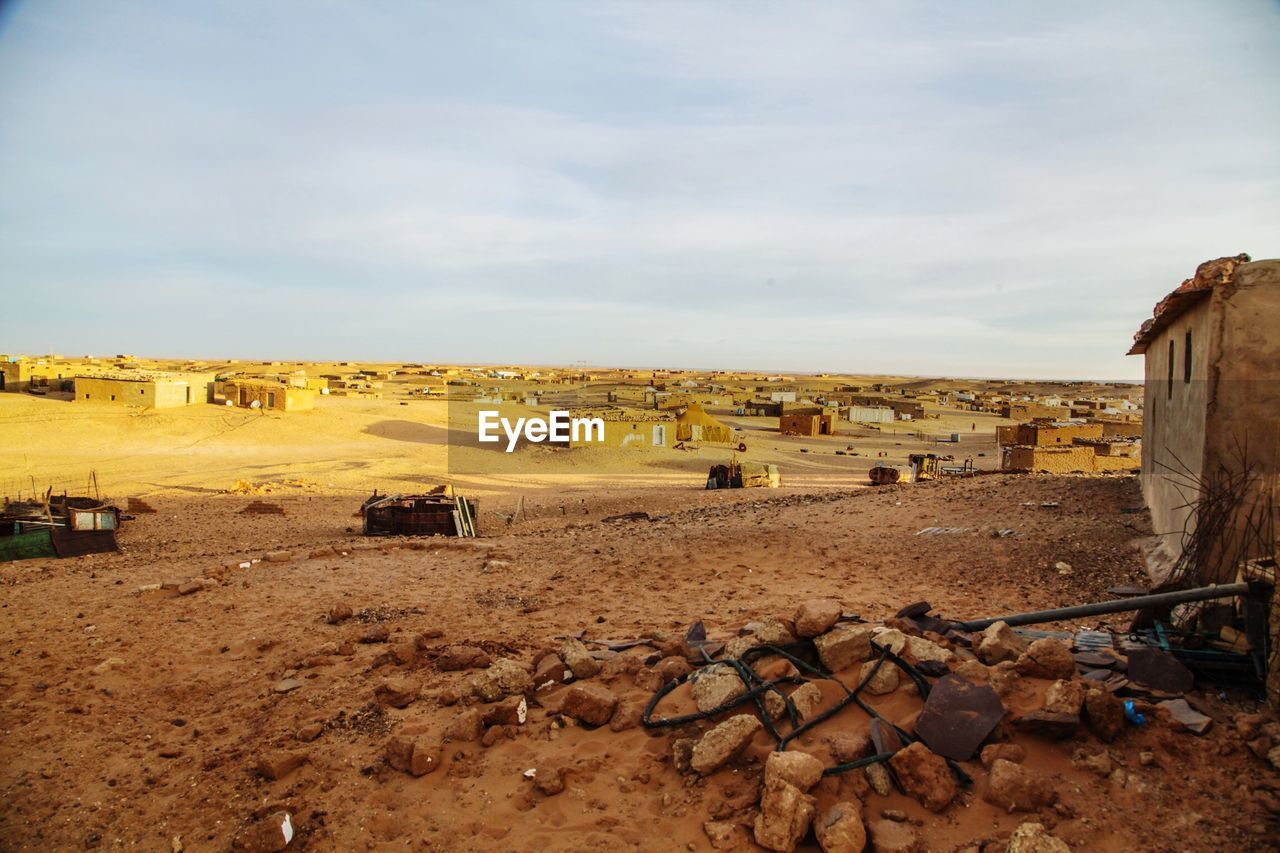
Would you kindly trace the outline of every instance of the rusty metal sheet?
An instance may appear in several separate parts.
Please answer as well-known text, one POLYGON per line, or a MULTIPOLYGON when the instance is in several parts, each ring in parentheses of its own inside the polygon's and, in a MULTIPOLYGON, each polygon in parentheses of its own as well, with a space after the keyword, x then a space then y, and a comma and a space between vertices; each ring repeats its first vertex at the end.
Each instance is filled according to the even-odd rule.
POLYGON ((1171 694, 1184 693, 1194 687, 1194 674, 1171 654, 1157 648, 1145 647, 1133 649, 1128 652, 1127 676, 1131 680, 1158 691, 1171 694))
POLYGON ((969 760, 1006 713, 998 694, 988 685, 975 683, 954 674, 940 679, 934 686, 915 724, 915 732, 934 753, 959 761, 969 760))
POLYGON ((878 718, 873 718, 870 727, 870 734, 877 753, 895 753, 903 748, 903 744, 901 738, 891 725, 878 718))

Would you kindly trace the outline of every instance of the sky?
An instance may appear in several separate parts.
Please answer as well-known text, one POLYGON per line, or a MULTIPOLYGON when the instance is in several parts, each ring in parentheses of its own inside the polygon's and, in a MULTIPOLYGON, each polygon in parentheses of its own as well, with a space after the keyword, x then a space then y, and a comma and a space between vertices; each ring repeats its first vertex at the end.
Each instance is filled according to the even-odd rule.
POLYGON ((1155 303, 1206 259, 1248 251, 1255 259, 1280 257, 1280 3, 1239 0, 1037 3, 661 2, 473 2, 6 0, 0 17, 0 351, 181 357, 661 366, 981 377, 1140 379, 1141 359, 1123 355, 1155 303))

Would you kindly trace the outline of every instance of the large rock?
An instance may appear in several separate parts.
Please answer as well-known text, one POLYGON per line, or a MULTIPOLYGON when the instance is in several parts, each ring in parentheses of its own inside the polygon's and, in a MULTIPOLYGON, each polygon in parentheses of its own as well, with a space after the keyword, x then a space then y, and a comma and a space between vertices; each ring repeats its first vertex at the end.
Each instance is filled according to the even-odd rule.
POLYGON ((814 824, 815 835, 824 853, 863 853, 868 837, 861 817, 859 805, 855 802, 843 801, 834 804, 823 813, 814 824))
POLYGON ((788 697, 796 711, 799 718, 802 723, 810 719, 818 713, 823 699, 821 689, 816 682, 809 681, 802 685, 792 692, 788 697))
POLYGON ((472 677, 471 686, 474 693, 481 699, 487 702, 497 701, 509 695, 530 693, 533 689, 533 683, 529 673, 522 664, 510 659, 504 658, 492 663, 488 668, 472 677))
POLYGON ((872 629, 866 626, 841 625, 815 638, 814 643, 823 666, 831 672, 838 672, 869 659, 872 654, 870 643, 872 635, 872 629))
POLYGON ((1061 740, 1071 737, 1078 731, 1080 724, 1080 719, 1077 715, 1037 709, 1018 718, 1014 724, 1018 731, 1053 739, 1061 740))
POLYGON ((728 762, 749 743, 754 736, 762 727, 760 720, 752 714, 739 714, 728 719, 706 732, 693 748, 689 763, 690 768, 701 775, 708 775, 728 762))
POLYGON ((892 692, 897 689, 900 680, 898 667, 892 663, 887 661, 883 662, 873 660, 863 663, 857 680, 860 685, 866 679, 870 678, 863 690, 872 695, 884 695, 892 692), (880 669, 875 669, 878 664, 880 669))
POLYGON ((717 709, 723 708, 747 692, 746 686, 733 667, 726 664, 714 664, 696 671, 690 677, 691 693, 698 710, 705 713, 717 709))
POLYGON ((1071 679, 1076 673, 1075 661, 1070 651, 1066 645, 1056 640, 1048 638, 1034 640, 1017 661, 1017 671, 1022 675, 1046 680, 1071 679))
POLYGON ((483 723, 487 726, 523 725, 527 721, 528 701, 523 695, 512 695, 487 708, 483 712, 483 723))
POLYGON ((542 657, 538 662, 534 672, 533 681, 536 687, 541 687, 549 682, 556 683, 564 683, 572 679, 572 673, 557 653, 551 653, 542 657))
POLYGON ((595 684, 575 684, 566 694, 561 704, 560 712, 593 726, 600 726, 608 723, 618 704, 618 697, 605 687, 595 684))
POLYGON ((1070 853, 1071 848, 1067 843, 1047 833, 1042 824, 1033 822, 1026 822, 1017 827, 1010 838, 1007 849, 1007 853, 1070 853))
POLYGON ((1006 811, 1018 811, 1029 812, 1053 804, 1057 796, 1049 780, 1036 776, 1021 765, 998 758, 991 766, 984 800, 1006 811))
POLYGON ((293 752, 285 751, 268 754, 260 757, 256 765, 256 769, 259 775, 268 780, 274 781, 285 777, 301 766, 309 761, 309 754, 305 752, 293 752))
POLYGON ((806 792, 821 779, 824 767, 823 763, 817 758, 807 753, 798 751, 773 751, 766 760, 764 777, 766 784, 772 780, 784 781, 806 792))
POLYGON ((1080 716, 1085 696, 1086 688, 1083 682, 1068 680, 1058 680, 1048 687, 1045 697, 1044 710, 1056 713, 1080 716))
POLYGON ((448 724, 443 733, 444 740, 452 741, 469 742, 479 740, 484 733, 483 712, 481 708, 470 708, 460 713, 448 724))
POLYGON ((956 657, 954 652, 926 638, 907 635, 904 649, 905 657, 918 663, 933 661, 940 663, 947 663, 956 657))
POLYGON ((1016 661, 1028 649, 1028 642, 1013 631, 1007 623, 1000 621, 989 626, 982 632, 980 640, 975 651, 979 659, 987 665, 993 665, 1005 661, 1016 661))
POLYGON ((790 853, 807 834, 816 809, 816 800, 795 786, 783 780, 776 778, 765 783, 760 805, 760 812, 754 823, 754 837, 757 844, 769 850, 790 853))
POLYGON ((847 763, 872 755, 875 747, 867 734, 856 732, 837 732, 826 737, 832 757, 837 763, 847 763))
POLYGON ((564 639, 559 652, 559 655, 575 678, 584 679, 592 677, 600 671, 600 663, 594 659, 583 643, 573 638, 564 639))
MULTIPOLYGON (((872 639, 877 647, 886 649, 895 654, 900 655, 905 651, 909 636, 898 628, 882 627, 873 628, 872 639)), ((872 656, 878 656, 878 652, 873 649, 872 656)))
POLYGON ((801 603, 797 609, 793 619, 797 636, 804 638, 815 637, 828 631, 837 623, 842 611, 841 603, 834 599, 810 599, 801 603))
POLYGON ((884 819, 868 821, 866 825, 870 839, 870 848, 873 853, 917 853, 921 848, 917 834, 911 824, 884 819))
POLYGON ((952 802, 958 793, 957 785, 945 759, 929 750, 923 743, 916 742, 896 753, 889 761, 904 789, 930 811, 939 812, 952 802))

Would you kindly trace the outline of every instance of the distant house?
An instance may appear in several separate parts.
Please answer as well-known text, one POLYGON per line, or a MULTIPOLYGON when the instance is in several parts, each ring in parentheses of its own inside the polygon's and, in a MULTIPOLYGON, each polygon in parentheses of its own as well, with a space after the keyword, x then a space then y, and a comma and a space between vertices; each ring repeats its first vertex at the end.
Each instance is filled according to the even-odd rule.
POLYGON ((645 447, 670 447, 674 445, 677 425, 675 415, 671 413, 619 408, 585 408, 571 410, 571 416, 577 418, 598 418, 603 421, 603 440, 597 440, 593 431, 583 430, 570 438, 570 448, 585 447, 636 448, 645 447))
POLYGON ((313 409, 315 404, 315 391, 308 388, 290 386, 284 383, 249 379, 227 379, 216 382, 214 392, 215 400, 232 406, 280 411, 303 411, 313 409))
POLYGON ((1155 573, 1180 566, 1197 582, 1234 581, 1241 561, 1275 554, 1280 521, 1280 431, 1277 427, 1280 394, 1280 260, 1250 261, 1247 255, 1210 260, 1160 302, 1136 334, 1129 354, 1145 356, 1141 484, 1159 542, 1151 561, 1155 573), (1212 536, 1212 541, 1196 543, 1197 530, 1212 536), (1183 549, 1197 564, 1187 566, 1183 549))
POLYGON ((110 403, 153 409, 173 408, 208 402, 208 380, 196 375, 180 375, 136 373, 125 374, 83 375, 74 377, 74 397, 77 402, 110 403))
POLYGON ((835 435, 835 417, 829 414, 800 412, 785 414, 779 417, 779 432, 784 435, 804 436, 835 435))

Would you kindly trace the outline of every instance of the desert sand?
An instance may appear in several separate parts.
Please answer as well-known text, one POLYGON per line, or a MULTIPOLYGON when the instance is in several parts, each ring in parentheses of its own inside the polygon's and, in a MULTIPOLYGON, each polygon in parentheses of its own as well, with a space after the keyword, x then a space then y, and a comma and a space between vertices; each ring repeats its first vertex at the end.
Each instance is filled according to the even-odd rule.
MULTIPOLYGON (((7 849, 263 849, 273 816, 287 811, 295 836, 289 849, 710 849, 708 821, 747 840, 770 740, 759 732, 734 763, 704 777, 676 768, 672 744, 712 724, 650 729, 636 724, 657 659, 689 652, 679 640, 695 621, 721 641, 761 618, 790 620, 805 599, 835 598, 848 619, 887 621, 904 605, 924 599, 943 617, 963 619, 1097 600, 1110 586, 1146 583, 1137 540, 1150 532, 1134 477, 998 475, 870 489, 864 474, 876 458, 898 458, 929 443, 902 432, 800 439, 771 435, 751 419, 731 418, 751 436, 746 457, 782 466, 782 490, 704 491, 706 468, 726 460, 723 448, 669 452, 573 451, 571 470, 528 475, 450 477, 444 466, 445 413, 441 402, 325 398, 312 413, 266 414, 209 406, 148 412, 0 394, 0 482, 13 491, 37 482, 78 492, 93 470, 108 499, 143 498, 154 510, 125 523, 119 553, 5 564, 0 570, 3 642, 0 845, 7 849), (524 724, 480 719, 498 706, 476 698, 474 680, 494 668, 458 667, 465 646, 530 669, 567 638, 644 643, 616 653, 594 644, 604 670, 584 682, 606 688, 628 709, 614 725, 586 726, 561 713, 571 685, 533 685, 524 724), (412 491, 444 481, 480 500, 481 540, 363 539, 355 510, 371 489, 412 491), (432 771, 416 777, 389 764, 388 745, 397 738, 425 744, 432 771), (254 499, 278 504, 282 514, 245 514, 254 499), (942 535, 917 535, 928 527, 958 528, 942 535)), ((1013 814, 986 801, 986 769, 976 760, 962 764, 975 782, 940 814, 903 792, 872 793, 860 770, 828 779, 812 789, 820 812, 842 799, 865 803, 865 819, 903 821, 926 850, 1000 849, 1018 825, 1032 819, 1072 845, 1091 850, 1269 849, 1275 840, 1276 776, 1247 751, 1235 724, 1258 708, 1252 699, 1229 691, 1195 697, 1215 725, 1201 738, 1178 730, 1157 712, 1108 745, 1084 730, 1062 742, 1018 735, 1033 768, 1057 791, 1056 802, 1013 814)), ((993 467, 995 416, 964 413, 928 426, 945 433, 978 422, 960 448, 983 468, 993 467)), ((832 764, 832 735, 867 733, 868 717, 848 708, 799 745, 832 764)), ((910 726, 921 700, 904 687, 872 701, 889 719, 910 726)), ((1015 711, 1036 707, 1051 682, 1027 677, 1006 698, 1015 711)), ((1122 616, 1041 627, 1065 631, 1126 624, 1122 616)), ((665 715, 692 708, 687 683, 661 704, 665 715)), ((837 675, 856 685, 858 669, 837 675)))

